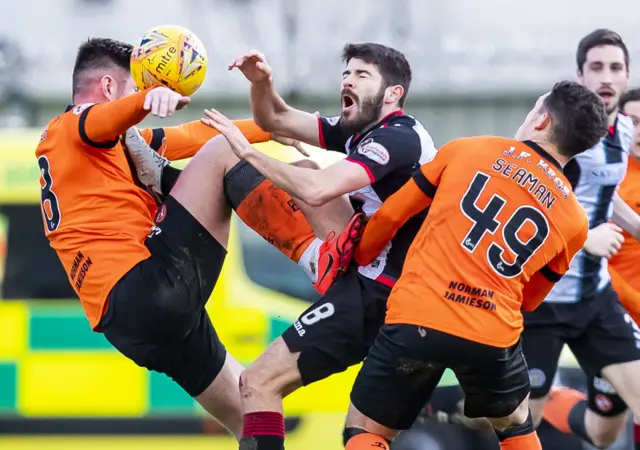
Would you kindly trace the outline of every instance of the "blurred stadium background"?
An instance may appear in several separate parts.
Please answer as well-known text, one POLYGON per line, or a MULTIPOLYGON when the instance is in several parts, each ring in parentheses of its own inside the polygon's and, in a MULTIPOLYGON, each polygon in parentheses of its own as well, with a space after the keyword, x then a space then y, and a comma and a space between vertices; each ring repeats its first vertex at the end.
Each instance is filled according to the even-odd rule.
MULTIPOLYGON (((634 62, 640 54, 640 35, 637 31, 638 6, 628 0, 540 0, 533 2, 490 0, 156 0, 151 3, 126 0, 6 0, 0 4, 0 449, 150 448, 238 448, 166 377, 140 369, 113 351, 101 335, 92 334, 61 268, 43 233, 39 208, 38 171, 33 152, 42 127, 70 102, 70 78, 76 47, 89 36, 105 36, 133 42, 149 27, 167 22, 182 25, 197 33, 208 49, 209 75, 188 110, 161 124, 198 119, 202 107, 214 106, 234 118, 249 117, 248 85, 240 74, 226 72, 227 64, 238 54, 254 47, 263 51, 274 68, 277 87, 292 105, 329 115, 339 112, 340 51, 345 42, 375 41, 400 48, 410 60, 415 74, 406 111, 421 119, 439 146, 453 138, 478 134, 512 135, 537 97, 559 79, 575 77, 575 48, 580 37, 598 27, 608 27, 622 34, 631 52, 632 75, 636 74, 634 62)), ((299 269, 237 221, 225 270, 208 308, 229 351, 248 364, 317 296, 299 269)), ((287 449, 342 449, 340 434, 355 368, 293 395, 286 404, 290 434, 287 449)), ((400 449, 497 449, 492 438, 428 419, 422 420, 393 447, 400 449)), ((447 376, 429 409, 453 412, 460 397, 454 377, 447 376)), ((584 389, 584 382, 569 352, 565 354, 558 382, 584 389)), ((544 429, 545 448, 580 449, 588 447, 544 429)), ((286 160, 298 157, 292 150, 266 143, 262 149, 286 160)), ((339 156, 315 152, 314 157, 325 163, 339 156)), ((612 448, 631 448, 627 434, 612 448)), ((160 125, 160 120, 147 120, 145 126, 160 125)))

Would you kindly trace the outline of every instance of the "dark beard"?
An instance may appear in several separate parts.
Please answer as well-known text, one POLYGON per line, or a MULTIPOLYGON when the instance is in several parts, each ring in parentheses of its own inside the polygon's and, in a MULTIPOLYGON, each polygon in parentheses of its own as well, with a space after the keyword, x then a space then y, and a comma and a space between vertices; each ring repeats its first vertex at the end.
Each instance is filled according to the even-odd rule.
POLYGON ((361 133, 369 126, 373 124, 379 120, 381 114, 385 92, 385 87, 383 86, 377 94, 373 96, 364 99, 357 111, 354 118, 350 120, 346 120, 342 115, 339 122, 343 131, 347 136, 361 133))

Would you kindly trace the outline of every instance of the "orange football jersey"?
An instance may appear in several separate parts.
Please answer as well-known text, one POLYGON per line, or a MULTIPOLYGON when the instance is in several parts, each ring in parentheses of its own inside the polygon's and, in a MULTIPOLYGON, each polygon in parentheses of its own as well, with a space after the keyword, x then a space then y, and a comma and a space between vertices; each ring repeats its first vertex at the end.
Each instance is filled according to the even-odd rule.
MULTIPOLYGON (((149 112, 142 110, 146 91, 110 103, 93 105, 89 104, 69 107, 66 112, 51 120, 42 134, 36 153, 41 175, 41 202, 45 232, 52 247, 56 251, 81 302, 92 328, 96 328, 104 312, 107 297, 113 287, 135 264, 151 256, 144 242, 153 225, 153 218, 157 210, 156 199, 137 179, 119 138, 128 128, 140 122, 149 112)), ((141 131, 146 140, 157 150, 162 146, 166 157, 171 160, 193 156, 206 141, 219 133, 197 121, 178 127, 141 131)), ((235 122, 254 143, 269 140, 269 134, 262 131, 251 121, 235 122)))
POLYGON ((440 149, 433 160, 421 166, 412 180, 386 201, 367 226, 355 258, 361 263, 376 255, 395 232, 410 217, 430 206, 427 218, 408 251, 402 273, 389 298, 386 322, 419 325, 492 346, 507 347, 518 341, 523 327, 521 309, 534 310, 552 287, 568 269, 572 257, 584 244, 588 230, 587 219, 559 165, 544 149, 530 141, 523 142, 497 137, 477 137, 454 140, 440 149))
MULTIPOLYGON (((614 270, 632 287, 640 293, 640 269, 639 265, 640 259, 640 243, 628 232, 624 231, 623 235, 625 239, 620 251, 613 257, 609 261, 609 266, 614 270)), ((640 214, 640 163, 630 156, 626 175, 622 183, 620 184, 618 192, 621 197, 636 213, 640 214)))

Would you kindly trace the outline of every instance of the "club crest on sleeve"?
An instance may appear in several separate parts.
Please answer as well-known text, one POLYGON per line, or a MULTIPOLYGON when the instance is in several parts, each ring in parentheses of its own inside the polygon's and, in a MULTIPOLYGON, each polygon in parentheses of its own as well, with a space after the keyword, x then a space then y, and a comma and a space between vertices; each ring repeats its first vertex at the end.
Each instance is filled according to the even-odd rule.
POLYGON ((82 113, 82 111, 95 104, 93 103, 85 103, 87 104, 82 104, 77 106, 73 109, 73 113, 74 115, 78 115, 82 113))
POLYGON ((337 125, 340 119, 340 116, 336 116, 332 117, 329 117, 325 119, 330 126, 334 126, 337 125))
POLYGON ((374 141, 372 137, 363 141, 358 147, 357 152, 361 154, 371 160, 381 165, 386 165, 390 159, 390 155, 387 149, 383 145, 379 143, 374 141))

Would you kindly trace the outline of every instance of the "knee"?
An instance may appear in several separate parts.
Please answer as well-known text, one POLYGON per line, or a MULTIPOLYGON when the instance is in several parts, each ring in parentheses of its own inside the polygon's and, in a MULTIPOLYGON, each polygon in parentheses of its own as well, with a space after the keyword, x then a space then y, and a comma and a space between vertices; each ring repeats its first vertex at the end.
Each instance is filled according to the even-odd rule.
POLYGON ((598 449, 605 449, 610 447, 618 438, 622 430, 623 429, 606 429, 604 430, 597 430, 596 432, 589 436, 594 447, 598 449))
POLYGON ((205 143, 198 153, 207 153, 215 157, 216 166, 223 168, 225 172, 232 168, 236 164, 241 160, 236 156, 227 140, 221 135, 215 136, 205 143))
POLYGON ((268 365, 259 364, 254 366, 249 367, 242 372, 239 378, 239 388, 241 396, 244 398, 260 396, 276 396, 283 397, 287 386, 282 383, 283 378, 282 374, 275 370, 276 364, 268 365))
POLYGON ((529 410, 531 414, 534 429, 537 429, 541 422, 543 417, 542 418, 544 407, 547 401, 547 396, 537 399, 529 399, 529 410))
POLYGON ((252 395, 256 392, 264 392, 265 385, 264 380, 260 371, 256 370, 251 366, 250 366, 242 372, 239 377, 239 387, 240 393, 242 397, 247 397, 252 395))
POLYGON ((520 415, 513 414, 507 418, 502 419, 490 419, 494 427, 497 437, 501 442, 510 439, 531 434, 535 431, 531 415, 527 410, 527 416, 523 421, 520 415), (493 421, 497 421, 497 423, 493 421))
POLYGON ((517 409, 508 416, 500 418, 488 418, 496 431, 500 432, 506 432, 511 429, 529 429, 534 430, 534 425, 533 418, 528 406, 528 402, 526 400, 517 407, 517 409))
POLYGON ((590 439, 593 446, 599 449, 609 448, 619 437, 625 429, 627 422, 627 416, 626 412, 616 416, 604 418, 588 410, 585 419, 586 428, 590 439))

